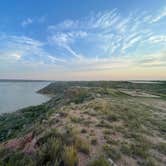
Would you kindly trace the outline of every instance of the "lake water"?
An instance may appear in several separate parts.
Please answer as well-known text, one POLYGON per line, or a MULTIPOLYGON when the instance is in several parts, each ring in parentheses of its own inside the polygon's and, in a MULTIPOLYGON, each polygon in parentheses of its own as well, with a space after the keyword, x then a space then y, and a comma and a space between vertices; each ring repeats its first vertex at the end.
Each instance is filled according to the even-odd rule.
POLYGON ((3 113, 12 112, 25 107, 30 106, 38 105, 49 100, 49 98, 48 96, 36 93, 36 91, 37 91, 42 88, 49 84, 49 82, 37 82, 31 81, 33 82, 15 81, 0 81, 0 114, 3 113))

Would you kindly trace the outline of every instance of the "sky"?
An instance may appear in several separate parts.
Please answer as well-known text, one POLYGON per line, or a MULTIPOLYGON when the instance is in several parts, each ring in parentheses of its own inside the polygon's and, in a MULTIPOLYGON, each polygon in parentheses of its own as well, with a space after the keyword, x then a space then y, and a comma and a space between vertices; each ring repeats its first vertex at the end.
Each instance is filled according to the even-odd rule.
POLYGON ((166 80, 166 1, 164 0, 90 0, 20 0, 0 0, 0 79, 25 79, 58 80, 157 80, 166 80))

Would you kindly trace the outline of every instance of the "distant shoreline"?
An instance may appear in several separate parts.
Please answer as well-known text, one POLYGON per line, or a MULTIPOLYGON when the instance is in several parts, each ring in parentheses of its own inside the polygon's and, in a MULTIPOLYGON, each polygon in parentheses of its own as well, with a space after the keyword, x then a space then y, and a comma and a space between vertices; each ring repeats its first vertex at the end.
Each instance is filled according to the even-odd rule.
POLYGON ((54 82, 50 80, 31 80, 17 79, 0 79, 0 82, 54 82))
POLYGON ((29 79, 0 79, 0 82, 100 82, 105 81, 105 82, 109 81, 116 82, 124 82, 139 83, 145 83, 149 82, 150 83, 154 83, 154 82, 156 83, 162 81, 166 81, 166 79, 164 80, 160 79, 162 80, 155 79, 157 80, 142 80, 144 79, 140 80, 131 80, 133 79, 129 80, 35 80, 31 79, 33 80, 29 79))

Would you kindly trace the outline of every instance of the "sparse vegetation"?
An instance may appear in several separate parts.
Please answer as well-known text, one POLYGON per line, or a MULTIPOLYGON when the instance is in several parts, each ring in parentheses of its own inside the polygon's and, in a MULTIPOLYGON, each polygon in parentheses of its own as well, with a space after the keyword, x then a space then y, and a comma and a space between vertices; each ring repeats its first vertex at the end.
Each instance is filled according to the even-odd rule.
POLYGON ((76 166, 78 163, 78 158, 76 149, 72 146, 68 146, 70 147, 66 147, 64 148, 63 157, 63 161, 65 166, 76 166))
POLYGON ((166 143, 162 142, 160 143, 156 146, 157 150, 165 155, 166 155, 166 143))
POLYGON ((110 165, 109 159, 116 163, 124 163, 124 155, 126 160, 131 160, 138 165, 154 166, 164 165, 163 155, 166 155, 165 132, 165 127, 166 108, 164 95, 166 83, 155 86, 139 85, 126 82, 75 82, 63 83, 50 84, 48 87, 41 90, 48 93, 56 93, 56 96, 51 99, 48 103, 39 106, 31 107, 9 114, 0 115, 0 165, 5 166, 20 166, 24 165, 31 166, 45 165, 50 166, 77 166, 81 155, 86 166, 106 166, 110 165), (134 97, 121 90, 123 89, 140 91, 161 96, 160 98, 152 98, 134 97), (31 137, 26 136, 31 133, 31 137), (100 154, 104 155, 96 158, 100 154))
POLYGON ((99 158, 92 161, 87 165, 89 166, 110 166, 109 162, 102 156, 100 157, 99 158))
POLYGON ((80 137, 76 137, 75 144, 75 145, 78 150, 79 151, 88 155, 90 151, 90 146, 88 142, 88 141, 85 140, 80 137))
POLYGON ((97 145, 98 142, 96 138, 92 138, 91 143, 93 145, 97 145))
POLYGON ((106 144, 106 145, 103 146, 103 148, 106 153, 106 155, 115 161, 118 161, 116 160, 120 159, 121 155, 118 149, 117 149, 112 146, 111 148, 110 146, 106 144))

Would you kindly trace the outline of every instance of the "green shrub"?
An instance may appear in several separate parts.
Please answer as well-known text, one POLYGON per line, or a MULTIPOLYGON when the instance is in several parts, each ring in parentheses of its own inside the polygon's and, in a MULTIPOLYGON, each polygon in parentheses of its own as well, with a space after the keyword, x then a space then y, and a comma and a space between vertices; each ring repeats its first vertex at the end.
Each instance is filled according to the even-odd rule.
POLYGON ((45 143, 38 149, 36 158, 37 160, 37 165, 48 165, 52 164, 52 165, 56 163, 56 164, 61 162, 62 153, 63 149, 63 146, 60 140, 56 139, 52 137, 46 140, 48 141, 45 143))
POLYGON ((156 147, 159 152, 164 154, 165 156, 166 154, 166 143, 162 142, 160 143, 156 146, 156 147))
POLYGON ((40 121, 41 122, 45 117, 49 110, 48 107, 42 104, 43 105, 29 107, 13 113, 7 114, 3 114, 5 115, 0 116, 0 142, 5 141, 9 139, 13 138, 19 135, 20 134, 24 134, 29 131, 28 130, 36 121, 40 121))
POLYGON ((130 145, 126 143, 125 143, 121 145, 121 149, 120 149, 123 154, 130 156, 132 155, 132 150, 130 145))
POLYGON ((46 131, 44 135, 40 138, 38 139, 37 144, 40 145, 41 145, 47 142, 48 139, 53 138, 51 139, 55 138, 53 139, 57 138, 57 139, 61 138, 61 136, 59 132, 54 128, 55 129, 52 129, 48 131, 46 131))
POLYGON ((157 164, 155 159, 153 158, 147 157, 149 158, 144 159, 146 160, 141 160, 143 161, 139 163, 140 165, 145 166, 158 166, 158 164, 157 164))
POLYGON ((114 113, 109 112, 107 116, 106 114, 107 120, 112 122, 113 121, 117 121, 118 119, 118 115, 114 113))
POLYGON ((112 132, 108 129, 106 130, 104 130, 103 133, 105 135, 110 135, 111 133, 112 132))
POLYGON ((109 122, 102 120, 95 126, 100 127, 107 128, 111 128, 111 126, 109 122))
POLYGON ((88 142, 85 140, 84 140, 80 137, 76 137, 75 144, 75 145, 78 150, 79 151, 86 154, 89 154, 90 150, 90 146, 88 142))
POLYGON ((147 158, 148 156, 148 152, 146 146, 144 147, 145 146, 141 146, 138 144, 132 144, 131 147, 133 154, 133 155, 138 156, 142 158, 147 158))
POLYGON ((104 137, 106 141, 107 143, 108 144, 116 145, 120 142, 117 140, 115 140, 110 137, 107 135, 105 136, 104 137))
POLYGON ((98 142, 96 138, 93 138, 91 141, 92 146, 93 145, 97 145, 98 142))
POLYGON ((72 97, 71 102, 74 102, 76 104, 83 103, 85 99, 86 99, 91 96, 89 95, 87 90, 82 88, 83 89, 77 89, 76 93, 75 91, 72 97))
POLYGON ((73 145, 75 143, 75 139, 77 132, 73 127, 67 126, 66 125, 66 130, 62 135, 62 140, 64 144, 70 146, 68 145, 73 145))
POLYGON ((76 166, 78 163, 78 158, 76 149, 72 146, 67 147, 67 146, 64 148, 63 157, 62 156, 64 164, 66 166, 76 166))
POLYGON ((78 117, 73 116, 71 117, 70 118, 73 123, 80 123, 84 120, 83 119, 78 117))
POLYGON ((2 153, 4 153, 4 156, 1 156, 0 161, 0 165, 5 166, 24 166, 22 165, 27 166, 35 166, 35 163, 29 155, 25 155, 25 154, 18 151, 11 151, 7 150, 6 152, 6 150, 2 153))
POLYGON ((116 161, 121 158, 121 154, 120 154, 119 150, 115 149, 116 148, 111 147, 108 145, 104 145, 104 147, 103 148, 106 153, 106 155, 112 159, 112 160, 116 161))
POLYGON ((89 164, 87 165, 89 166, 110 166, 109 162, 102 156, 100 157, 99 158, 92 161, 91 160, 89 164))

